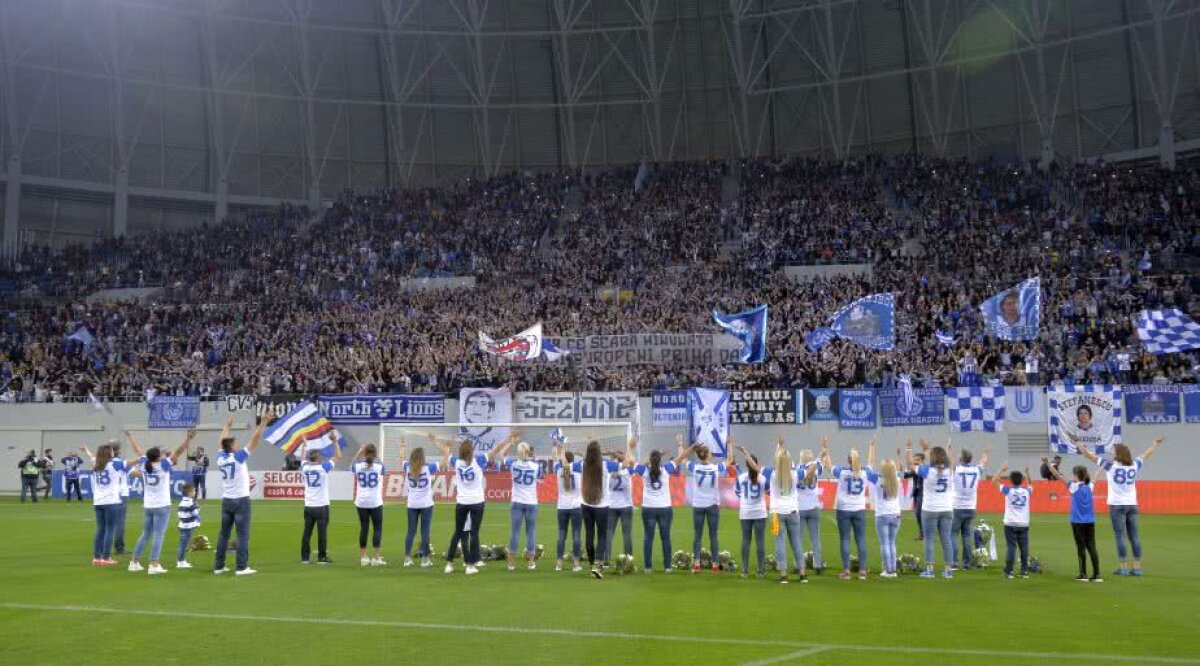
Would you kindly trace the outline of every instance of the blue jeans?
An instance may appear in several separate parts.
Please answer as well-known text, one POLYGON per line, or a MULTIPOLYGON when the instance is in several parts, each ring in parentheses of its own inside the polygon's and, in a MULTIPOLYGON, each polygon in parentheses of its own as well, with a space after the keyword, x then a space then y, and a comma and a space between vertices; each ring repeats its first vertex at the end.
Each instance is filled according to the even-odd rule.
POLYGON ((511 556, 515 556, 518 550, 520 532, 522 523, 524 521, 526 541, 526 553, 533 556, 536 552, 536 526, 538 511, 538 505, 515 503, 511 503, 510 517, 510 536, 508 550, 511 556))
POLYGON ((805 560, 802 550, 802 536, 804 521, 799 511, 785 514, 777 514, 780 527, 779 534, 775 536, 775 553, 778 571, 787 572, 787 548, 789 541, 796 566, 803 576, 806 570, 805 560))
POLYGON ((236 569, 240 571, 248 567, 251 510, 250 497, 222 499, 221 513, 221 525, 214 557, 214 569, 219 571, 225 568, 226 556, 230 534, 236 525, 237 536, 236 563, 236 569))
POLYGON ((823 556, 820 535, 820 508, 815 509, 801 510, 799 513, 802 523, 800 530, 802 532, 806 527, 809 534, 810 548, 813 553, 814 561, 814 568, 820 570, 824 568, 823 556))
POLYGON ((935 548, 934 541, 935 537, 941 540, 943 559, 946 566, 950 566, 953 560, 952 535, 951 531, 952 511, 933 512, 925 510, 922 515, 922 520, 924 540, 924 558, 927 565, 932 566, 935 562, 935 548))
POLYGON ((1005 574, 1012 574, 1014 570, 1014 562, 1017 550, 1020 551, 1021 575, 1028 572, 1028 557, 1029 551, 1028 540, 1029 526, 1022 527, 1005 525, 1004 534, 1006 543, 1005 564, 1005 574))
POLYGON ((568 525, 571 529, 572 537, 572 558, 577 561, 581 558, 581 539, 582 515, 581 507, 572 509, 557 509, 558 532, 556 548, 556 560, 563 560, 565 553, 565 547, 568 525))
POLYGON ((185 561, 188 548, 195 528, 189 529, 180 529, 179 534, 180 536, 176 561, 181 562, 185 561))
POLYGON ((952 514, 951 536, 952 544, 952 561, 965 569, 970 563, 974 547, 973 522, 976 516, 976 511, 972 509, 953 509, 952 514), (960 559, 960 540, 962 549, 960 559))
POLYGON ((105 505, 95 505, 94 509, 96 520, 96 530, 94 538, 94 559, 110 559, 112 553, 114 533, 117 522, 119 504, 109 504, 105 505))
POLYGON ((839 530, 841 559, 844 571, 850 571, 850 540, 852 531, 857 550, 860 572, 865 572, 867 568, 867 550, 865 536, 865 510, 850 511, 836 510, 837 522, 839 530))
POLYGON ((171 518, 171 506, 144 509, 144 518, 142 532, 134 547, 133 554, 134 561, 140 559, 145 547, 148 538, 152 539, 151 543, 150 562, 158 562, 160 558, 165 534, 171 518))
POLYGON ((1119 560, 1123 562, 1127 559, 1126 536, 1128 536, 1134 560, 1141 560, 1142 552, 1139 531, 1139 511, 1137 505, 1110 505, 1109 507, 1119 560))
POLYGON ((113 527, 114 536, 113 539, 113 547, 117 552, 121 552, 125 551, 125 539, 128 497, 122 497, 121 502, 117 507, 116 521, 113 527))
POLYGON ((763 573, 765 569, 765 546, 764 542, 766 521, 765 517, 755 519, 741 519, 742 539, 742 573, 748 573, 748 568, 751 540, 756 541, 757 573, 763 573))
POLYGON ((898 534, 901 523, 900 515, 877 515, 875 520, 878 538, 880 542, 883 567, 883 571, 889 573, 897 573, 897 544, 898 534))
POLYGON ((621 525, 624 548, 622 552, 629 556, 633 554, 633 539, 632 535, 633 529, 633 506, 618 508, 610 508, 607 527, 607 542, 610 552, 615 542, 614 537, 618 521, 621 525))
POLYGON ((707 507, 693 508, 694 539, 693 544, 693 558, 698 562, 705 522, 708 526, 710 546, 712 556, 715 561, 718 551, 718 527, 720 514, 718 504, 707 507))
POLYGON ((433 507, 424 508, 407 508, 407 528, 405 540, 405 558, 409 557, 412 552, 413 542, 418 530, 418 523, 420 528, 421 542, 418 555, 422 557, 430 557, 430 538, 433 507))
POLYGON ((651 508, 643 507, 641 511, 644 533, 644 568, 652 570, 652 558, 655 529, 657 527, 660 537, 664 569, 671 569, 671 526, 673 515, 673 507, 651 508))

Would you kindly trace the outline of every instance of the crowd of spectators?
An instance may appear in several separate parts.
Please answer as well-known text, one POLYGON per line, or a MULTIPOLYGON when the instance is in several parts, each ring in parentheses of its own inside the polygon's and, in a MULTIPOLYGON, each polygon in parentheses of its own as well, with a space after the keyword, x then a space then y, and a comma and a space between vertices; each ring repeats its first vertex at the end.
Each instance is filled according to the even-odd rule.
POLYGON ((1152 356, 1141 352, 1130 317, 1140 309, 1174 307, 1195 313, 1200 286, 1194 272, 1176 266, 1200 256, 1199 171, 1095 165, 1040 170, 982 162, 900 157, 832 162, 807 159, 663 165, 588 173, 519 174, 437 188, 344 194, 325 212, 283 208, 195 229, 110 240, 57 252, 32 247, 0 273, 9 290, 0 293, 0 399, 50 400, 63 396, 145 397, 147 391, 206 395, 303 392, 448 391, 471 385, 509 385, 518 390, 637 390, 701 384, 751 387, 888 386, 903 372, 928 385, 955 385, 963 368, 975 368, 981 381, 1017 384, 1057 381, 1195 382, 1199 371, 1195 354, 1152 356), (735 311, 763 303, 771 305, 768 361, 759 365, 587 367, 577 359, 516 365, 482 354, 476 347, 478 329, 500 338, 541 320, 549 336, 651 332, 714 332, 711 310, 735 311), (882 353, 837 340, 815 353, 805 350, 803 337, 852 299, 883 290, 896 294, 898 347, 882 353), (986 337, 977 307, 984 299, 1031 276, 1041 276, 1043 294, 1040 339, 1015 344, 986 337), (158 284, 165 291, 144 302, 87 301, 99 288, 158 284), (867 268, 803 280, 788 276, 791 264, 852 264, 867 268), (414 277, 473 277, 471 288, 414 290, 414 277), (934 331, 952 332, 955 346, 938 345, 934 331))

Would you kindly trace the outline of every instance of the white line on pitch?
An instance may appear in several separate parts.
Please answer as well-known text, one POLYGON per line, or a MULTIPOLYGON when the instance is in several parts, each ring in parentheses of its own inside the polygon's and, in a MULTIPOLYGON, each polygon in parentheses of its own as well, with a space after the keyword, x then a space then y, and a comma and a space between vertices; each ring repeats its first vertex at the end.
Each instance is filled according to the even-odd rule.
POLYGON ((830 648, 822 647, 816 647, 810 649, 802 650, 777 656, 749 662, 746 662, 740 666, 766 666, 795 660, 827 651, 830 648))
POLYGON ((366 620, 320 617, 274 616, 182 611, 153 610, 73 605, 44 605, 0 602, 0 609, 105 614, 221 620, 237 620, 282 623, 318 624, 345 626, 384 627, 425 630, 466 630, 491 633, 678 642, 710 644, 773 646, 789 647, 797 650, 842 651, 858 651, 915 654, 939 654, 963 656, 1016 657, 1039 659, 1063 659, 1131 663, 1200 664, 1200 658, 1045 652, 952 648, 816 643, 789 641, 646 634, 512 626, 499 626, 381 620, 366 620))

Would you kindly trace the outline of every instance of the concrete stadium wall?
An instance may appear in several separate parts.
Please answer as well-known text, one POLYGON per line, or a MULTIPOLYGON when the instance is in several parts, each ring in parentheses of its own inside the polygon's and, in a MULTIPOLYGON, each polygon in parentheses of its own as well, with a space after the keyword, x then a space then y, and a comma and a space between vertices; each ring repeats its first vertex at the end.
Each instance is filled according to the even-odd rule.
MULTIPOLYGON (((20 484, 16 464, 29 449, 51 448, 56 459, 85 443, 92 448, 110 438, 123 439, 122 430, 132 429, 142 446, 178 446, 183 431, 146 431, 147 409, 144 403, 108 404, 103 412, 85 404, 0 404, 0 467, 9 471, 0 475, 0 492, 19 491, 20 484)), ((785 438, 793 452, 803 448, 818 449, 820 437, 828 435, 835 458, 842 458, 853 445, 864 450, 873 432, 879 439, 880 453, 893 452, 909 436, 943 444, 951 434, 947 425, 869 430, 842 430, 832 421, 783 426, 743 425, 732 427, 734 440, 766 460, 778 435, 785 438)), ((1158 434, 1168 439, 1142 473, 1145 480, 1200 481, 1200 427, 1193 425, 1125 425, 1125 441, 1138 453, 1158 434)), ((1035 451, 1018 446, 1024 453, 1010 454, 1010 435, 1015 440, 1023 436, 1045 438, 1045 425, 1007 423, 1007 433, 954 433, 955 447, 967 447, 979 455, 985 445, 992 447, 992 471, 1007 458, 1014 467, 1028 466, 1036 473, 1044 447, 1035 451)), ((654 428, 649 397, 641 399, 640 431, 644 453, 654 448, 674 451, 676 434, 683 434, 683 428, 654 428)), ((229 413, 225 401, 202 404, 197 443, 213 454, 217 448, 216 436, 229 413)), ((281 470, 283 457, 279 450, 264 445, 252 459, 252 470, 281 470)), ((378 439, 377 426, 351 426, 339 428, 352 447, 378 439)), ((234 434, 246 438, 252 432, 254 421, 252 410, 235 412, 234 434)), ((457 400, 447 399, 446 414, 457 415, 457 400)))

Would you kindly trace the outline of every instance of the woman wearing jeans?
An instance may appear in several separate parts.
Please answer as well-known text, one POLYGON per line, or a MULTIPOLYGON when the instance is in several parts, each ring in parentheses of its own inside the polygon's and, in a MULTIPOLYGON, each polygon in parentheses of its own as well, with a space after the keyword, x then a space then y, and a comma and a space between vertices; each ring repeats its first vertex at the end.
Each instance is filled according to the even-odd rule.
POLYGON ((582 571, 580 563, 582 546, 581 538, 582 516, 580 489, 582 474, 575 470, 573 452, 563 450, 559 441, 553 445, 553 456, 556 462, 553 470, 556 478, 557 490, 557 522, 558 528, 556 548, 556 571, 562 571, 568 527, 572 534, 572 572, 582 571))
MULTIPOLYGON (((935 540, 940 540, 942 548, 944 565, 943 578, 953 578, 952 566, 953 556, 951 527, 953 514, 952 509, 953 492, 951 484, 953 472, 950 463, 947 449, 940 447, 931 447, 921 438, 920 443, 923 449, 927 449, 929 464, 919 466, 916 470, 917 475, 924 481, 924 501, 922 509, 922 518, 925 547, 924 552, 926 569, 919 575, 923 578, 934 578, 935 558, 935 540)), ((909 466, 913 465, 911 439, 905 443, 909 466)))
POLYGON ((597 579, 603 579, 603 569, 607 565, 609 553, 609 545, 607 541, 607 524, 610 501, 610 476, 620 468, 615 461, 604 460, 598 440, 591 440, 586 447, 583 461, 574 464, 574 471, 581 472, 581 509, 585 532, 585 548, 591 568, 592 575, 597 579))
POLYGON ((678 474, 680 469, 675 461, 662 462, 662 452, 655 450, 651 452, 647 463, 637 465, 632 472, 643 478, 643 491, 641 512, 644 534, 643 550, 645 574, 652 571, 653 544, 656 527, 660 537, 664 570, 668 574, 671 570, 671 527, 673 512, 670 484, 670 477, 678 474))
MULTIPOLYGON (((159 447, 152 447, 139 457, 138 466, 132 473, 139 475, 143 478, 144 496, 144 519, 142 533, 136 543, 128 569, 131 573, 144 570, 139 561, 148 540, 151 539, 150 562, 147 570, 149 575, 165 574, 167 570, 161 566, 160 559, 165 533, 171 519, 171 474, 175 461, 189 446, 196 433, 194 428, 189 430, 184 440, 171 455, 164 459, 159 447)), ((134 452, 140 454, 141 450, 131 432, 126 430, 125 434, 134 452)))
POLYGON ((742 448, 745 465, 747 470, 736 477, 736 494, 739 500, 739 514, 742 536, 742 577, 747 578, 749 574, 749 563, 751 540, 756 542, 757 567, 756 572, 759 577, 763 577, 765 570, 765 546, 764 542, 767 513, 766 498, 768 487, 768 480, 759 465, 757 458, 742 448))
MULTIPOLYGON (((693 573, 700 572, 700 559, 699 555, 704 528, 707 523, 711 552, 713 559, 712 572, 717 574, 718 568, 715 559, 719 550, 718 535, 720 508, 719 478, 726 475, 727 471, 725 464, 713 462, 710 450, 705 445, 693 444, 689 450, 695 453, 700 462, 687 462, 687 470, 690 475, 693 486, 692 498, 694 534, 693 547, 693 573)), ((727 442, 727 446, 733 445, 727 442)))
POLYGON ((96 521, 92 566, 112 566, 118 563, 111 558, 115 530, 118 518, 118 511, 121 504, 118 475, 126 469, 124 461, 114 457, 112 445, 106 444, 99 447, 95 455, 85 446, 80 449, 93 463, 91 482, 96 521))
POLYGON ((1141 558, 1142 552, 1138 524, 1138 503, 1136 483, 1145 460, 1149 459, 1164 439, 1159 436, 1138 458, 1134 459, 1128 446, 1121 444, 1114 445, 1113 459, 1099 457, 1082 445, 1076 444, 1077 451, 1105 470, 1108 482, 1108 503, 1117 549, 1119 564, 1115 574, 1121 576, 1142 576, 1141 558), (1132 552, 1132 562, 1127 558, 1126 537, 1132 552))
MULTIPOLYGON (((823 436, 821 440, 821 457, 819 461, 810 450, 806 449, 800 451, 800 463, 797 467, 797 488, 796 499, 800 522, 799 533, 808 530, 810 549, 813 554, 813 568, 819 574, 825 569, 820 534, 820 524, 822 504, 817 481, 831 464, 828 446, 828 438, 823 436)), ((797 567, 804 576, 804 562, 797 567)))
MULTIPOLYGON (((771 498, 770 510, 778 522, 779 530, 775 537, 775 547, 776 565, 780 575, 780 583, 788 584, 787 547, 790 542, 793 555, 802 583, 807 582, 806 566, 801 549, 801 538, 804 524, 798 509, 799 485, 814 482, 818 465, 809 466, 804 472, 805 476, 800 477, 800 468, 792 466, 790 454, 785 447, 783 438, 779 437, 776 444, 774 466, 764 470, 764 476, 768 481, 771 498)), ((742 449, 744 456, 746 451, 742 449)))
POLYGON ((607 531, 607 542, 611 551, 615 541, 616 527, 620 524, 623 540, 623 553, 632 557, 633 551, 633 509, 631 479, 631 469, 635 463, 634 450, 636 446, 636 439, 629 438, 625 455, 613 454, 619 464, 618 470, 611 475, 609 490, 610 501, 607 531))
MULTIPOLYGON (((430 531, 434 504, 432 486, 433 475, 437 474, 441 468, 438 462, 427 462, 424 447, 416 447, 404 463, 402 468, 407 486, 407 528, 404 545, 404 567, 413 567, 412 551, 415 538, 420 528, 420 545, 418 551, 421 568, 432 566, 430 558, 430 531)), ((400 459, 406 458, 403 440, 400 447, 400 459)), ((430 434, 430 442, 435 446, 439 445, 437 438, 430 434)))
MULTIPOLYGON (((846 581, 851 578, 850 550, 850 542, 852 534, 857 547, 860 580, 866 580, 868 575, 866 539, 865 535, 866 513, 866 486, 869 467, 865 469, 861 466, 860 452, 856 449, 850 449, 847 467, 837 466, 833 467, 832 474, 838 485, 835 507, 840 540, 840 551, 843 569, 838 578, 846 581)), ((874 457, 875 440, 871 439, 869 459, 874 457)))
POLYGON ((516 568, 516 560, 522 523, 524 523, 526 538, 526 548, 525 557, 527 570, 536 570, 536 526, 538 510, 537 482, 544 477, 544 468, 534 457, 532 447, 526 442, 520 442, 517 447, 517 458, 506 457, 502 464, 502 470, 511 472, 511 484, 510 535, 507 560, 508 570, 513 572, 516 568))
POLYGON ((957 568, 969 570, 974 540, 973 522, 976 516, 978 488, 984 477, 984 470, 988 462, 990 449, 985 446, 980 464, 976 465, 972 464, 973 457, 971 452, 965 449, 961 451, 959 464, 954 468, 953 481, 953 514, 951 527, 953 556, 952 561, 957 568), (961 540, 961 552, 959 545, 961 540))
MULTIPOLYGON (((884 578, 896 578, 898 574, 897 557, 897 546, 898 532, 901 524, 900 485, 901 474, 898 469, 898 464, 895 460, 884 459, 878 474, 873 471, 868 471, 867 478, 873 489, 875 512, 875 524, 881 549, 882 569, 880 576, 884 578)), ((873 452, 869 456, 868 467, 873 467, 874 457, 873 452)))

